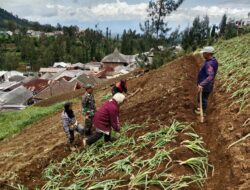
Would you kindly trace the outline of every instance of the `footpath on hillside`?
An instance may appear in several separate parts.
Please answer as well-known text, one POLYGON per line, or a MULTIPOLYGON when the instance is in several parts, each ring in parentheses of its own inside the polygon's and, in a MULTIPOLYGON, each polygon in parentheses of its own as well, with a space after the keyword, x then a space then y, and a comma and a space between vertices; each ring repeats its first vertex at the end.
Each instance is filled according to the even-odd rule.
MULTIPOLYGON (((209 162, 214 165, 214 175, 210 174, 204 189, 219 190, 247 189, 250 186, 249 181, 249 148, 246 143, 241 144, 241 148, 236 146, 228 150, 227 147, 233 136, 238 135, 242 132, 239 128, 247 120, 247 113, 240 116, 235 115, 235 111, 226 106, 230 104, 229 95, 220 90, 220 82, 217 82, 215 92, 210 99, 212 103, 209 105, 208 116, 203 124, 199 123, 199 118, 192 112, 195 107, 196 91, 196 77, 202 61, 200 57, 196 56, 188 56, 176 60, 164 66, 157 70, 153 70, 138 78, 134 78, 128 82, 128 88, 131 93, 142 87, 142 91, 130 99, 121 107, 121 119, 123 123, 126 122, 142 124, 146 121, 152 126, 152 131, 155 122, 160 121, 164 123, 169 123, 175 119, 179 121, 192 123, 194 128, 199 135, 203 137, 206 144, 205 147, 210 151, 209 158, 209 162)), ((41 187, 45 184, 41 176, 42 170, 52 162, 59 161, 71 153, 64 149, 66 139, 60 123, 60 113, 57 113, 52 116, 46 118, 22 131, 21 133, 11 138, 0 142, 1 155, 0 160, 0 168, 1 172, 0 177, 2 181, 0 184, 1 189, 13 189, 9 186, 12 182, 22 184, 30 188, 41 187)), ((96 99, 108 93, 110 89, 98 92, 96 99)), ((74 107, 77 111, 77 118, 81 118, 80 113, 80 103, 74 107)))

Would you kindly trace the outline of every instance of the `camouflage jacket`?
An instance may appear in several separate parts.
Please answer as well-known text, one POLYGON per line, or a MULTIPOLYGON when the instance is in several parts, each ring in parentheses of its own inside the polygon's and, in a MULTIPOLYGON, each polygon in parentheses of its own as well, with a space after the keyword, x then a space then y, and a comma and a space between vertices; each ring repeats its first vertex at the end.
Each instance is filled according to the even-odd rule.
POLYGON ((82 101, 82 112, 85 116, 86 115, 94 116, 94 114, 96 110, 95 102, 94 97, 93 95, 86 92, 83 96, 82 101))

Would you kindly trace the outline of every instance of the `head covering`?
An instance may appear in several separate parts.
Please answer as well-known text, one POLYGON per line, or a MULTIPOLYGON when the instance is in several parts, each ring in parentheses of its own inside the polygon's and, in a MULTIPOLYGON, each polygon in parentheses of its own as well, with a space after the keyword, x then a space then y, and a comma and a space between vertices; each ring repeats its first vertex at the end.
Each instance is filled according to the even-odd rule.
POLYGON ((114 100, 119 104, 123 103, 123 102, 125 99, 125 95, 124 95, 121 93, 116 93, 113 97, 114 100))
POLYGON ((94 87, 90 84, 87 84, 85 87, 85 89, 89 89, 94 87))
POLYGON ((201 51, 200 53, 212 53, 212 55, 215 51, 215 49, 211 46, 206 46, 208 47, 204 47, 201 51))
POLYGON ((70 109, 70 107, 72 104, 72 102, 66 102, 64 105, 64 112, 66 112, 66 114, 67 114, 70 119, 71 117, 71 119, 75 117, 74 113, 72 109, 70 109))

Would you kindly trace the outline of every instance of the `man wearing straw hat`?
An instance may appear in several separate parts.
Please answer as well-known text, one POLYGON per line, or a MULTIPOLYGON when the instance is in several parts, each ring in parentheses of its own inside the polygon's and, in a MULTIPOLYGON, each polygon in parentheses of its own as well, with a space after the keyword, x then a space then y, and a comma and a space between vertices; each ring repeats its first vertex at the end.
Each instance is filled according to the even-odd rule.
MULTIPOLYGON (((206 114, 208 102, 208 98, 213 89, 215 78, 218 68, 218 63, 215 57, 214 56, 215 51, 213 47, 211 46, 206 46, 208 47, 204 47, 201 51, 201 55, 202 54, 205 60, 199 72, 197 80, 198 92, 202 94, 201 96, 202 98, 202 107, 204 115, 206 114)), ((198 105, 198 108, 195 109, 195 113, 198 114, 200 114, 201 110, 198 105)), ((198 96, 198 104, 200 104, 200 96, 198 96)))

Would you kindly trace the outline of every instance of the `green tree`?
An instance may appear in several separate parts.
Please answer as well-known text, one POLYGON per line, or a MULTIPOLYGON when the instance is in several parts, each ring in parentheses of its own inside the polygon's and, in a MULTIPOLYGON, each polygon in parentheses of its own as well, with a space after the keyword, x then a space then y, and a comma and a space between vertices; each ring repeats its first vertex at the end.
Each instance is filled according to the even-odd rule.
POLYGON ((225 31, 227 23, 227 16, 225 13, 222 17, 221 21, 219 25, 219 35, 222 36, 225 34, 225 31))
POLYGON ((19 57, 17 57, 15 53, 6 53, 6 55, 4 61, 5 69, 8 70, 16 70, 18 66, 20 60, 19 57))
POLYGON ((237 36, 237 26, 235 25, 235 21, 231 19, 230 19, 227 24, 225 28, 225 32, 224 35, 225 39, 229 39, 237 36))
POLYGON ((172 32, 169 36, 167 40, 169 46, 175 46, 181 43, 181 35, 178 27, 177 29, 172 32))
POLYGON ((176 11, 178 7, 182 4, 184 0, 178 0, 177 2, 173 0, 150 0, 148 10, 148 15, 151 20, 152 27, 157 39, 160 37, 164 37, 167 31, 168 33, 169 29, 167 26, 167 24, 165 21, 166 16, 170 15, 173 11, 176 11))

